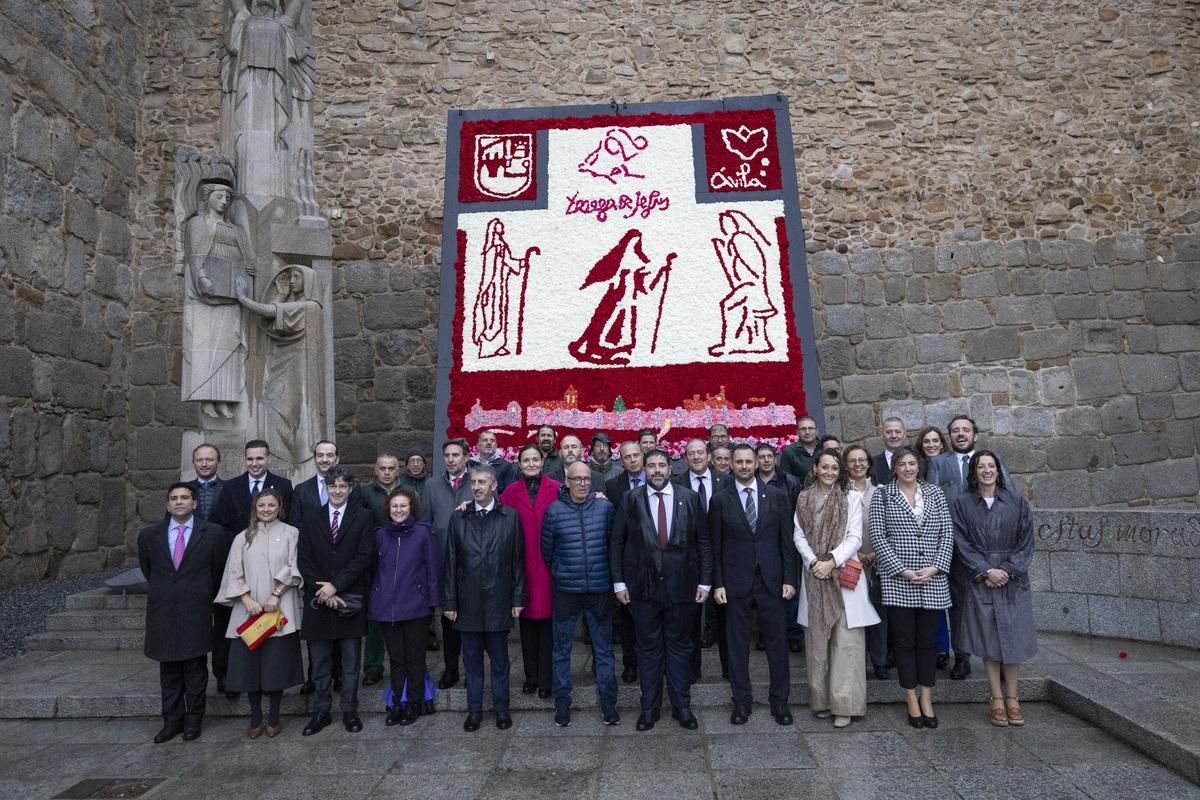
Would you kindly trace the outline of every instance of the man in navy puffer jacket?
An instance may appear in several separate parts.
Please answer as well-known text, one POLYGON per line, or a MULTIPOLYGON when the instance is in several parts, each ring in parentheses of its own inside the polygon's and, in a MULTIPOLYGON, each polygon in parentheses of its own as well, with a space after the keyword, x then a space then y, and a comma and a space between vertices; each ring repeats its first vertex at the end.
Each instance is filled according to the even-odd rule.
POLYGON ((583 614, 589 628, 595 656, 597 685, 604 724, 620 724, 616 706, 618 691, 612 642, 612 592, 608 564, 608 531, 615 513, 611 503, 594 495, 591 485, 591 471, 586 463, 576 461, 567 468, 567 488, 544 512, 541 534, 541 552, 552 578, 553 653, 552 657, 553 687, 556 706, 555 724, 562 728, 570 724, 571 682, 571 652, 579 615, 583 614))

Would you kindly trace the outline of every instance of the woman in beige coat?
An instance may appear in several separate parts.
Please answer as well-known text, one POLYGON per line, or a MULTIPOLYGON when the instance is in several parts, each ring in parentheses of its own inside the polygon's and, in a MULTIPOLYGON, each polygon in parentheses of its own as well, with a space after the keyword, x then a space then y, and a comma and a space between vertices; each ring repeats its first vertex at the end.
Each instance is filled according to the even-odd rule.
POLYGON ((807 667, 811 693, 811 707, 819 718, 835 717, 834 727, 848 727, 852 717, 866 714, 865 644, 863 629, 880 621, 869 599, 866 581, 861 573, 853 590, 839 584, 839 572, 848 561, 856 556, 862 540, 862 495, 850 486, 836 450, 821 450, 814 462, 815 483, 801 494, 796 507, 794 540, 803 564, 798 621, 805 626, 807 667))
POLYGON ((266 732, 268 737, 279 735, 281 728, 279 712, 283 690, 304 681, 299 638, 301 611, 298 591, 303 581, 297 566, 298 530, 282 521, 282 497, 274 488, 266 488, 254 499, 254 512, 248 528, 236 537, 231 547, 217 601, 233 608, 226 636, 232 640, 226 686, 231 691, 249 693, 251 716, 247 736, 253 740, 263 734, 262 697, 266 693, 269 703, 266 732), (252 651, 240 637, 237 629, 253 616, 280 609, 287 623, 252 651))

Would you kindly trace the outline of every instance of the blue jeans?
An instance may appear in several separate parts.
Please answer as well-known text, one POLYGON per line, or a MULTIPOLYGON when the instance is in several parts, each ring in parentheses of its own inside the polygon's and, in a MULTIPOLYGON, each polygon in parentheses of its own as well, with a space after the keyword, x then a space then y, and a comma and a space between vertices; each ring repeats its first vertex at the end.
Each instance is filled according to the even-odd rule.
POLYGON ((509 677, 508 632, 463 632, 461 635, 465 680, 468 697, 468 712, 482 712, 482 704, 484 668, 483 658, 485 649, 490 662, 491 686, 494 711, 509 711, 509 677))
POLYGON ((553 675, 553 691, 557 707, 570 706, 572 691, 571 652, 579 617, 582 613, 589 628, 594 655, 598 693, 602 708, 614 708, 617 702, 618 690, 615 673, 615 660, 612 642, 612 596, 611 592, 597 593, 565 593, 554 590, 552 603, 553 637, 552 669, 553 675))

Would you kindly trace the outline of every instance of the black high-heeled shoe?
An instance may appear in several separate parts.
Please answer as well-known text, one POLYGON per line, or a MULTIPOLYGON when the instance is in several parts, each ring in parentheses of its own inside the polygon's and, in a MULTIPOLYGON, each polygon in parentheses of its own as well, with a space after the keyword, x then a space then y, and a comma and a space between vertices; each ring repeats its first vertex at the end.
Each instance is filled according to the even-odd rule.
POLYGON ((928 716, 922 715, 923 724, 925 728, 934 729, 938 728, 938 719, 936 715, 932 716, 928 716))
POLYGON ((908 724, 912 727, 918 729, 925 727, 923 714, 922 716, 916 716, 908 715, 908 724))

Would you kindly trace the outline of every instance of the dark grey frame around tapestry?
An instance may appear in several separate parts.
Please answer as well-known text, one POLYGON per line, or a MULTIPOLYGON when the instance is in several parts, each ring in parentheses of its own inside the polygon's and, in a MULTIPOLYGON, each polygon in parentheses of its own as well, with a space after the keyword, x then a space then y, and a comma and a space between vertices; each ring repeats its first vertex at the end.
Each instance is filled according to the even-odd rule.
MULTIPOLYGON (((680 115, 727 110, 773 109, 776 113, 776 133, 781 153, 781 191, 739 192, 739 200, 783 200, 789 239, 788 255, 796 335, 800 338, 807 412, 824 427, 824 413, 814 337, 814 328, 794 159, 784 155, 785 146, 792 141, 787 97, 781 94, 756 97, 729 98, 721 101, 696 101, 500 109, 456 110, 448 112, 443 236, 440 276, 439 329, 433 460, 434 472, 444 469, 440 452, 449 422, 447 411, 451 388, 453 319, 458 288, 456 271, 458 218, 461 209, 458 201, 460 134, 463 123, 483 119, 493 120, 586 117, 601 115, 641 115, 653 113, 680 115)), ((492 203, 472 203, 467 210, 473 212, 526 210, 545 207, 545 196, 540 194, 540 199, 492 203)), ((694 165, 699 175, 697 186, 706 186, 702 127, 696 124, 693 128, 694 165)), ((546 186, 547 133, 540 130, 537 167, 538 187, 546 186)), ((702 190, 697 192, 697 202, 722 202, 723 196, 702 190)))

